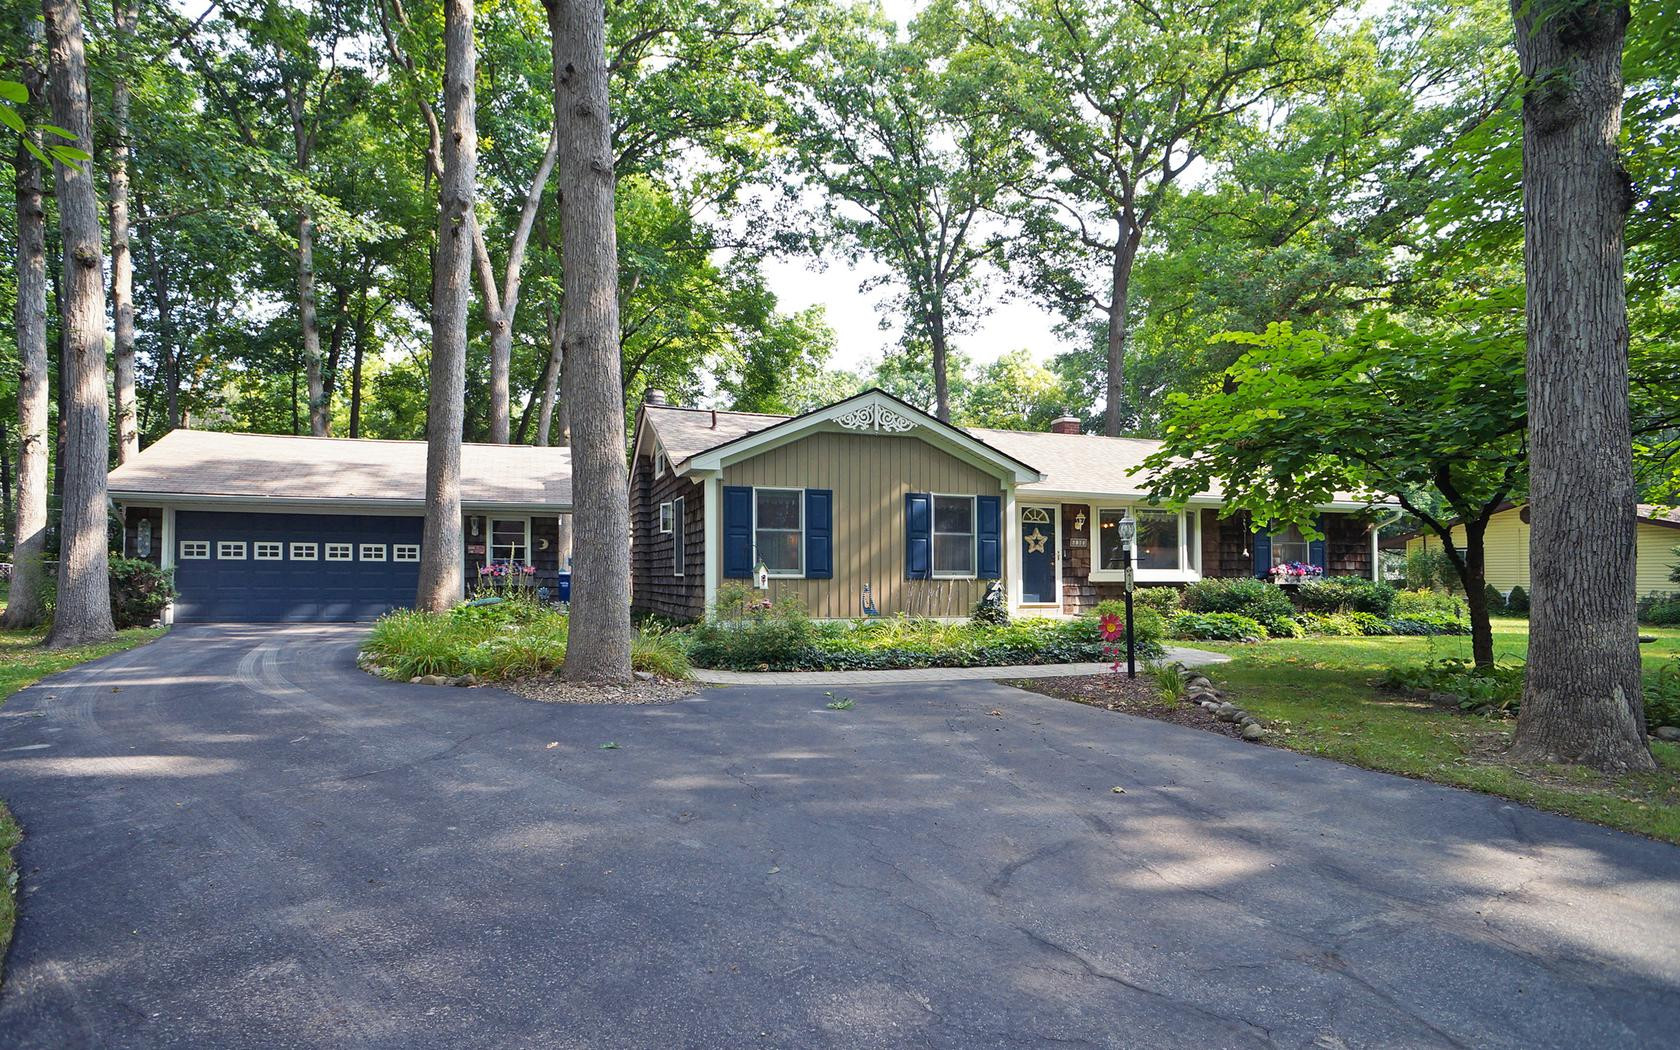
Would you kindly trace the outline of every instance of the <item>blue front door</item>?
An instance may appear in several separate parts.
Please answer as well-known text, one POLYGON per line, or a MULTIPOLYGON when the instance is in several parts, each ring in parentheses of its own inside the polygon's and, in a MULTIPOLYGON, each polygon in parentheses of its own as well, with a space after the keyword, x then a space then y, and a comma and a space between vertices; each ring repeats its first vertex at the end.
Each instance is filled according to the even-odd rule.
POLYGON ((192 511, 180 510, 175 514, 175 580, 179 595, 174 607, 176 622, 336 622, 371 620, 394 608, 412 606, 416 596, 423 518, 405 516, 192 511))
POLYGON ((1022 603, 1027 604, 1058 604, 1056 562, 1056 513, 1053 507, 1026 506, 1021 509, 1021 529, 1022 603))

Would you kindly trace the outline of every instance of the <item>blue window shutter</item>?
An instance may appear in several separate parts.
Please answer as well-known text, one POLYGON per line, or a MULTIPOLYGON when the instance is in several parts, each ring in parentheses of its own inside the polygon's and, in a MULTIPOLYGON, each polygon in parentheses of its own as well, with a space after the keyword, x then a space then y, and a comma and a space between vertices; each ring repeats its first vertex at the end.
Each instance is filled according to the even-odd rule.
MULTIPOLYGON (((1327 572, 1326 538, 1322 537, 1309 543, 1309 560, 1311 564, 1327 572)), ((1316 527, 1319 532, 1326 533, 1327 527, 1327 517, 1322 514, 1317 517, 1316 527)))
POLYGON ((1001 499, 995 496, 979 496, 976 501, 977 567, 977 577, 983 579, 998 579, 1001 574, 1001 499))
POLYGON ((753 491, 752 487, 724 486, 723 491, 723 576, 730 578, 750 578, 753 570, 752 559, 753 539, 752 535, 753 491))
POLYGON ((1255 531, 1252 538, 1252 545, 1254 569, 1254 576, 1261 578, 1266 578, 1270 575, 1271 563, 1271 539, 1268 531, 1262 528, 1255 531))
POLYGON ((906 538, 905 579, 931 579, 931 496, 926 493, 906 493, 905 498, 905 534, 906 538))
POLYGON ((832 529, 832 489, 806 489, 805 494, 805 576, 812 579, 831 579, 833 574, 832 529))

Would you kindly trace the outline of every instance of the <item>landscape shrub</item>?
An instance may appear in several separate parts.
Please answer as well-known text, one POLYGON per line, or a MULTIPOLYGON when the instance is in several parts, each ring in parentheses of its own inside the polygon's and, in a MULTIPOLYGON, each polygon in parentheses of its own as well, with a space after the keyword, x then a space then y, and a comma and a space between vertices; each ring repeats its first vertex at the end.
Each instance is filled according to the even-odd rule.
POLYGON ((1490 583, 1484 585, 1484 600, 1487 608, 1491 614, 1498 614, 1506 612, 1505 595, 1490 583))
POLYGON ((1639 600, 1637 608, 1639 622, 1655 626, 1680 626, 1680 593, 1659 593, 1655 592, 1645 596, 1639 600))
POLYGON ((114 624, 117 629, 151 626, 157 622, 164 610, 176 597, 172 571, 162 569, 145 560, 112 556, 109 563, 109 580, 110 602, 114 624))
MULTIPOLYGON (((481 605, 459 605, 442 614, 415 610, 396 610, 380 618, 361 650, 391 678, 403 680, 426 675, 457 676, 471 675, 482 680, 495 680, 554 672, 563 665, 568 631, 568 616, 562 609, 540 603, 533 596, 517 594, 498 602, 481 605)), ((632 637, 632 668, 674 678, 688 677, 688 665, 680 637, 657 623, 642 623, 632 637)))
POLYGON ((1427 590, 1439 587, 1452 594, 1461 582, 1456 570, 1447 554, 1437 546, 1412 550, 1407 554, 1404 574, 1407 588, 1414 590, 1427 590))
POLYGON ((1441 659, 1418 665, 1390 668, 1379 682, 1383 687, 1449 695, 1457 698, 1460 708, 1469 709, 1485 705, 1501 710, 1515 710, 1520 702, 1523 683, 1524 668, 1522 664, 1497 664, 1492 668, 1477 668, 1472 662, 1460 659, 1441 659))
POLYGON ((1387 635, 1391 633, 1387 621, 1383 618, 1370 613, 1351 612, 1326 615, 1307 613, 1296 618, 1304 634, 1315 636, 1348 637, 1387 635))
MULTIPOLYGON (((1138 643, 1158 643, 1166 637, 1166 626, 1167 618, 1154 608, 1137 605, 1134 593, 1134 617, 1133 634, 1138 643)), ((1107 615, 1117 616, 1124 624, 1125 616, 1123 600, 1110 599, 1099 603, 1086 618, 1093 619, 1100 624, 1101 618, 1107 615)))
POLYGON ((1470 625, 1468 620, 1462 617, 1440 613, 1415 613, 1391 617, 1386 621, 1390 634, 1411 636, 1470 635, 1470 625))
POLYGON ((1154 587, 1142 587, 1134 592, 1134 604, 1148 607, 1164 617, 1177 613, 1182 608, 1180 591, 1175 587, 1167 586, 1156 586, 1154 587))
POLYGON ((786 595, 775 602, 740 583, 732 582, 719 587, 712 617, 695 626, 688 656, 697 666, 736 669, 791 669, 799 666, 816 635, 813 623, 796 595, 786 595))
POLYGON ((1513 614, 1527 615, 1530 610, 1530 601, 1529 596, 1525 589, 1520 586, 1514 586, 1506 599, 1506 610, 1513 614))
POLYGON ((1200 613, 1196 612, 1184 612, 1173 616, 1169 623, 1169 633, 1174 639, 1215 641, 1253 642, 1263 640, 1268 637, 1268 629, 1252 618, 1237 613, 1221 612, 1200 613))
POLYGON ((1680 654, 1657 670, 1646 675, 1643 689, 1648 730, 1661 726, 1680 726, 1680 654))
POLYGON ((1396 596, 1396 590, 1389 584, 1360 577, 1343 576, 1305 582, 1298 587, 1295 598, 1302 611, 1323 614, 1359 612, 1385 617, 1393 613, 1396 596))
POLYGON ((1466 609, 1462 599, 1435 590, 1404 590, 1396 593, 1390 615, 1397 616, 1407 616, 1436 613, 1457 616, 1465 614, 1466 609))
POLYGON ((1194 613, 1229 613, 1245 617, 1258 623, 1269 631, 1275 626, 1294 621, 1295 607, 1282 589, 1263 580, 1248 578, 1208 578, 1188 585, 1183 592, 1183 608, 1194 613))

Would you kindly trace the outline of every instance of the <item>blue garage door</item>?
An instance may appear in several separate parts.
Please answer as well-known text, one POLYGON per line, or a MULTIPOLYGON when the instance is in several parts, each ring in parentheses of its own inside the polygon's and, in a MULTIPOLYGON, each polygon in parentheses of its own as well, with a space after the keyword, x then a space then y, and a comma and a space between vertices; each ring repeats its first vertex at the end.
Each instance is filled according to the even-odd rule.
POLYGON ((176 622, 343 622, 373 619, 393 608, 411 606, 416 597, 423 518, 407 517, 183 511, 175 515, 175 582, 180 595, 175 606, 176 622))

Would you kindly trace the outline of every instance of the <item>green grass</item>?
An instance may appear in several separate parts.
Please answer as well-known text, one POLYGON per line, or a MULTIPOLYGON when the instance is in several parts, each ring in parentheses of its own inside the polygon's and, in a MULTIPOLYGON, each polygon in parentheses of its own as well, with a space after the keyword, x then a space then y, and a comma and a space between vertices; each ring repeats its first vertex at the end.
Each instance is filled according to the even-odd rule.
MULTIPOLYGON (((361 650, 392 678, 402 680, 428 675, 456 676, 471 675, 485 681, 525 677, 558 671, 563 665, 568 633, 567 613, 529 601, 511 600, 498 605, 458 607, 444 614, 402 609, 380 618, 361 650)), ((632 667, 668 678, 688 678, 689 665, 681 637, 656 624, 643 623, 632 638, 632 667)))
MULTIPOLYGON (((43 632, 0 631, 0 706, 15 693, 48 675, 94 659, 124 651, 162 636, 166 628, 122 630, 112 641, 62 650, 46 650, 39 647, 43 632)), ((4 804, 0 801, 0 980, 4 974, 4 958, 12 937, 16 916, 15 884, 17 876, 12 852, 24 836, 21 829, 4 804)))
MULTIPOLYGON (((1572 767, 1518 767, 1503 759, 1514 723, 1462 715, 1378 689, 1376 682, 1390 666, 1451 657, 1470 658, 1469 637, 1338 637, 1267 641, 1259 644, 1197 643, 1198 647, 1230 653, 1232 662, 1202 669, 1237 701, 1276 730, 1268 739, 1291 749, 1357 765, 1498 795, 1540 808, 1680 843, 1680 746, 1654 741, 1651 746, 1660 766, 1658 772, 1612 778, 1572 767)), ((1522 660, 1527 652, 1527 622, 1503 619, 1494 621, 1496 656, 1502 660, 1522 660)), ((1641 628, 1658 639, 1640 648, 1648 673, 1680 653, 1680 629, 1641 628)))

